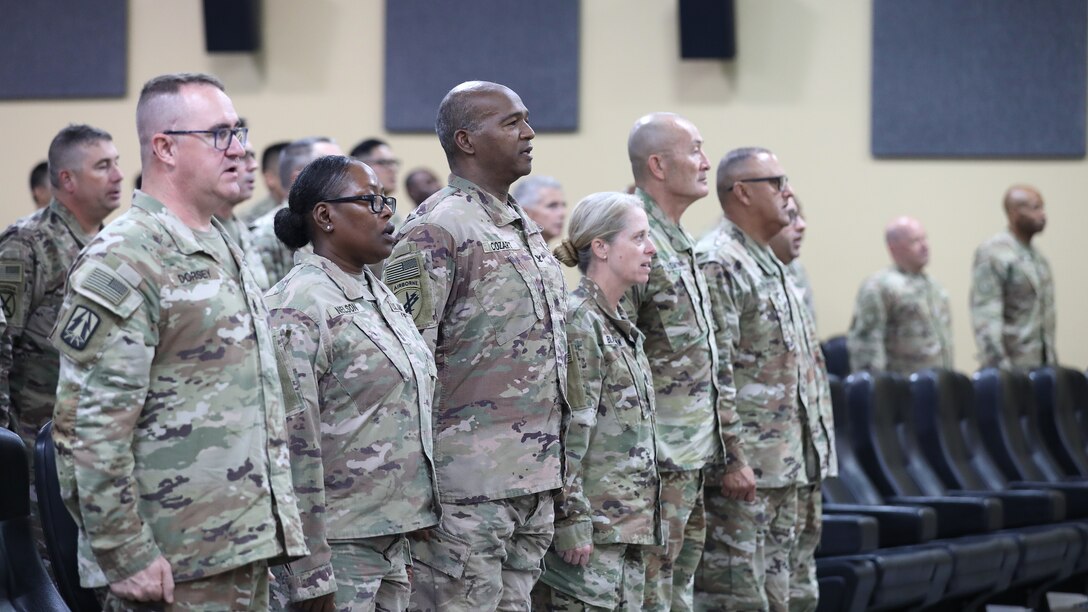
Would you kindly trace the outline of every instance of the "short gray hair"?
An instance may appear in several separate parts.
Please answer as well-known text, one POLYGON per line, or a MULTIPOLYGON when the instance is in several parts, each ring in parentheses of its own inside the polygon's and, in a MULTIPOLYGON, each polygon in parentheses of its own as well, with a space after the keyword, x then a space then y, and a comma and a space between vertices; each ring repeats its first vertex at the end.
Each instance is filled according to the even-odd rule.
POLYGON ((112 141, 112 137, 108 132, 86 124, 71 124, 59 131, 50 144, 48 151, 48 173, 50 182, 54 188, 60 188, 60 180, 59 175, 61 171, 74 168, 78 164, 76 157, 77 147, 102 141, 112 141))
POLYGON ((555 178, 548 176, 527 176, 516 183, 511 190, 511 194, 516 201, 525 209, 532 208, 539 204, 541 193, 544 189, 551 189, 562 190, 562 186, 555 178))
POLYGON ((285 190, 290 189, 292 175, 315 159, 314 148, 318 143, 332 143, 329 137, 318 136, 299 139, 291 142, 281 150, 279 159, 278 172, 281 184, 285 190))

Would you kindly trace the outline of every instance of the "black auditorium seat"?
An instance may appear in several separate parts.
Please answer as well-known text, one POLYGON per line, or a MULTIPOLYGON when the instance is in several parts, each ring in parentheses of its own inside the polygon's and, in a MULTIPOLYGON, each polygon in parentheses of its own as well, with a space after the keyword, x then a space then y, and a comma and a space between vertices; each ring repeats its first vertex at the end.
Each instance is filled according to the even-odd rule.
POLYGON ((29 469, 26 447, 18 435, 4 428, 0 428, 0 610, 35 612, 61 611, 67 609, 64 603, 45 570, 32 537, 29 496, 30 492, 29 469))
POLYGON ((848 353, 846 336, 842 335, 830 337, 820 345, 824 356, 828 373, 843 378, 847 377, 851 372, 848 353))
POLYGON ((60 493, 56 467, 55 449, 52 440, 52 420, 40 430, 35 446, 35 485, 38 496, 39 510, 45 534, 45 538, 58 588, 64 599, 73 612, 98 612, 101 608, 93 592, 80 586, 77 564, 77 547, 78 529, 64 505, 60 493))
POLYGON ((1082 423, 1077 417, 1088 415, 1088 377, 1078 370, 1058 366, 1040 368, 1031 372, 1030 376, 1036 400, 1038 424, 1042 436, 1056 461, 1066 476, 1088 477, 1088 439, 1084 435, 1082 423))

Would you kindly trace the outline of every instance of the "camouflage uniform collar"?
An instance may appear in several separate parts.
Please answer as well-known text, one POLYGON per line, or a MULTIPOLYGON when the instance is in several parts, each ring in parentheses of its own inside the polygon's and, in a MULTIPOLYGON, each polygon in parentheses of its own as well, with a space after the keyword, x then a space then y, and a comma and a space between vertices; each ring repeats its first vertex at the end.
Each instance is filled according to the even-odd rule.
POLYGON ((449 181, 449 186, 469 195, 470 201, 474 195, 483 209, 489 216, 496 226, 508 225, 518 220, 523 220, 523 216, 520 211, 520 207, 514 198, 508 194, 506 202, 502 202, 482 188, 474 183, 462 177, 451 173, 449 181))
POLYGON ((920 271, 916 273, 912 273, 906 270, 899 265, 893 264, 890 269, 908 278, 915 279, 921 279, 925 280, 928 279, 928 275, 924 271, 920 271))
POLYGON ((723 224, 727 231, 738 243, 742 245, 759 267, 767 274, 785 273, 785 267, 774 254, 769 245, 761 245, 740 228, 727 218, 723 218, 723 224))
MULTIPOLYGON (((160 201, 140 190, 134 192, 132 207, 143 211, 158 222, 172 239, 180 252, 186 255, 202 252, 218 260, 217 254, 209 251, 201 244, 193 229, 189 227, 160 201)), ((242 259, 231 241, 225 240, 229 250, 237 263, 242 259)), ((213 215, 210 221, 213 228, 225 235, 226 231, 218 220, 213 215)))
POLYGON ((633 324, 627 316, 622 305, 622 298, 615 311, 611 310, 607 297, 597 284, 587 276, 583 275, 576 290, 576 294, 580 294, 588 300, 592 300, 597 305, 597 310, 607 318, 615 329, 623 334, 627 340, 633 343, 641 333, 633 324))
POLYGON ((641 199, 644 209, 647 214, 651 227, 657 227, 665 234, 674 249, 678 251, 692 251, 694 247, 694 240, 680 224, 672 222, 652 197, 646 192, 640 188, 636 188, 635 195, 641 199))
POLYGON ((376 297, 369 286, 374 280, 368 269, 364 267, 362 275, 356 276, 347 273, 330 260, 313 252, 305 251, 300 249, 296 252, 300 265, 309 265, 321 269, 343 293, 348 300, 355 300, 364 299, 368 301, 376 301, 376 297))
POLYGON ((94 236, 86 234, 70 209, 55 198, 52 198, 46 208, 51 214, 56 215, 71 233, 80 247, 85 246, 94 236))
POLYGON ((1010 230, 1006 228, 1001 235, 1005 240, 1020 252, 1033 256, 1038 251, 1030 244, 1023 244, 1010 230))

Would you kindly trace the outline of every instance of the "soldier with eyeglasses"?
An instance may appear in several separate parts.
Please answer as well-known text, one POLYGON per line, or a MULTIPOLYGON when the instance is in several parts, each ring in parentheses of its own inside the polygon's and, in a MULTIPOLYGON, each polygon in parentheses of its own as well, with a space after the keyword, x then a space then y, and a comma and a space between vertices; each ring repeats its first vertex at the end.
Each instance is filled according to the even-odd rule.
POLYGON ((220 81, 208 75, 183 73, 158 76, 143 86, 136 112, 144 181, 129 210, 96 235, 71 268, 67 291, 51 341, 62 354, 53 429, 61 493, 80 530, 79 547, 81 584, 99 589, 109 610, 145 609, 148 602, 164 602, 188 609, 263 610, 268 606, 268 560, 307 553, 291 477, 285 414, 296 409, 286 404, 275 348, 260 287, 243 262, 243 255, 212 216, 223 201, 237 197, 247 135, 220 81))

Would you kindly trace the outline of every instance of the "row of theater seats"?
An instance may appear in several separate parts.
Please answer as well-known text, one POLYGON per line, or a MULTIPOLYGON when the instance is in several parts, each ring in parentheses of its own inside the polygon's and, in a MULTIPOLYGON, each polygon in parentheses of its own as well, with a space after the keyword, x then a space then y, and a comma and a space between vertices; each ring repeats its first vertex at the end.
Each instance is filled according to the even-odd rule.
POLYGON ((905 378, 899 375, 858 373, 843 380, 832 376, 832 393, 839 459, 839 477, 824 482, 825 531, 818 557, 822 610, 974 610, 996 602, 1046 610, 1046 592, 1070 589, 1084 594, 1088 567, 1088 380, 1082 372, 1063 368, 1045 368, 1030 373, 984 370, 970 377, 952 371, 926 370, 905 378))

